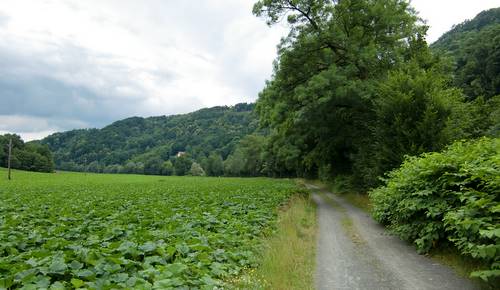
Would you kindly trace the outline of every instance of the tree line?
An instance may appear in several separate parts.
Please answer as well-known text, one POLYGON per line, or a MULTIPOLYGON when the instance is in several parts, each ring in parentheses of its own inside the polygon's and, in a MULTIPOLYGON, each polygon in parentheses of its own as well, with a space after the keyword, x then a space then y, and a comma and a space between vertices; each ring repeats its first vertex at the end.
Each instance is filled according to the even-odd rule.
POLYGON ((4 167, 8 167, 8 162, 9 142, 12 140, 11 168, 23 170, 43 172, 50 172, 54 171, 54 164, 52 154, 48 147, 49 146, 39 144, 34 142, 24 142, 19 135, 13 134, 0 135, 0 166, 4 167))
POLYGON ((39 142, 48 145, 53 152, 56 166, 60 170, 108 173, 127 173, 161 175, 184 175, 188 174, 218 176, 225 175, 238 170, 235 163, 224 162, 234 151, 238 144, 250 134, 264 132, 258 128, 258 119, 254 111, 255 104, 240 103, 233 106, 216 107, 203 109, 192 113, 180 115, 143 118, 134 117, 118 121, 101 129, 84 129, 52 134, 39 142), (179 153, 183 157, 177 157, 179 153))
POLYGON ((144 161, 129 161, 124 164, 115 164, 103 166, 97 161, 93 161, 87 165, 79 165, 74 162, 62 163, 61 170, 102 173, 161 175, 169 176, 172 175, 182 176, 186 175, 199 176, 265 176, 266 173, 263 167, 265 164, 265 156, 264 152, 266 141, 264 136, 259 134, 250 134, 240 139, 236 144, 234 150, 224 160, 221 154, 216 151, 211 152, 207 156, 203 155, 196 157, 188 152, 180 151, 178 155, 172 155, 165 159, 158 155, 152 154, 144 161))

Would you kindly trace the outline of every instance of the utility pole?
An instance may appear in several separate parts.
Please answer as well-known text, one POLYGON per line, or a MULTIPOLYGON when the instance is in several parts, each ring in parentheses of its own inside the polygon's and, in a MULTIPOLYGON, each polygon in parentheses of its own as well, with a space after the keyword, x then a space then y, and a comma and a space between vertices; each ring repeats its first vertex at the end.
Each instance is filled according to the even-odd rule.
POLYGON ((9 140, 8 158, 8 179, 11 180, 11 162, 12 146, 12 136, 9 140))

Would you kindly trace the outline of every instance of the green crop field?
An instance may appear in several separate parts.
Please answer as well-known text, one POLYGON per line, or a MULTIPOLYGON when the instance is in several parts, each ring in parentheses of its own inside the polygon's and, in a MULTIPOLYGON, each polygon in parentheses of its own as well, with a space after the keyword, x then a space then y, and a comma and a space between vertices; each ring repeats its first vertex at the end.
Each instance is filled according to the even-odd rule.
POLYGON ((0 289, 22 288, 27 289, 69 289, 76 288, 109 289, 118 288, 141 289, 195 288, 210 289, 224 286, 224 281, 241 274, 243 270, 257 266, 257 258, 261 237, 272 231, 278 208, 298 189, 293 181, 258 178, 219 178, 173 177, 71 173, 44 174, 15 171, 13 181, 5 179, 5 169, 0 170, 0 289))

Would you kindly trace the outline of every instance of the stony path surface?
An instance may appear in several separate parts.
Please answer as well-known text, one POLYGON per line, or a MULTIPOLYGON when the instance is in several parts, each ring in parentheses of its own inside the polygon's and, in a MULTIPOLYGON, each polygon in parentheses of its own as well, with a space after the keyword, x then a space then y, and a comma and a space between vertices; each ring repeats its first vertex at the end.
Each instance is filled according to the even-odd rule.
POLYGON ((313 191, 313 198, 318 205, 319 225, 316 282, 317 289, 451 289, 455 290, 464 289, 479 289, 472 282, 455 274, 453 270, 417 253, 414 247, 389 234, 385 229, 374 221, 368 214, 353 206, 334 194, 320 190, 314 185, 307 186, 313 191))

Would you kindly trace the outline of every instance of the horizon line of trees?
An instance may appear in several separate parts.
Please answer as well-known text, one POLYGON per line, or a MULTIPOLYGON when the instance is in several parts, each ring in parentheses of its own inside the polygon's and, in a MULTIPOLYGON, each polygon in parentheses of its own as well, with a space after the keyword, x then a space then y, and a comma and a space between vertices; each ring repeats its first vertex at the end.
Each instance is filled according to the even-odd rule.
MULTIPOLYGON (((188 114, 142 118, 134 117, 117 121, 101 129, 84 129, 52 134, 38 142, 49 145, 54 154, 57 169, 76 171, 133 173, 146 174, 171 174, 169 161, 173 167, 176 162, 176 156, 178 152, 186 152, 192 160, 199 164, 208 172, 212 171, 206 163, 212 153, 220 156, 223 160, 227 159, 241 139, 247 135, 258 132, 258 119, 253 110, 255 104, 240 103, 233 106, 221 106, 202 109, 188 114)), ((176 173, 184 175, 184 170, 178 169, 176 173)))
POLYGON ((233 152, 224 160, 221 154, 214 152, 205 157, 199 158, 195 158, 189 153, 183 152, 180 156, 174 155, 164 159, 158 155, 151 155, 145 162, 139 161, 129 161, 124 164, 101 165, 98 161, 93 161, 86 165, 81 165, 74 162, 62 162, 58 168, 60 170, 82 172, 132 174, 159 175, 169 176, 173 175, 180 176, 188 175, 199 176, 260 176, 267 175, 263 167, 265 163, 264 161, 265 137, 261 135, 253 134, 245 136, 241 139, 233 152))
POLYGON ((54 163, 52 154, 47 145, 43 145, 35 142, 24 142, 19 135, 13 134, 0 135, 0 167, 8 167, 8 151, 9 141, 12 140, 12 145, 11 168, 21 170, 43 172, 54 172, 54 163))

